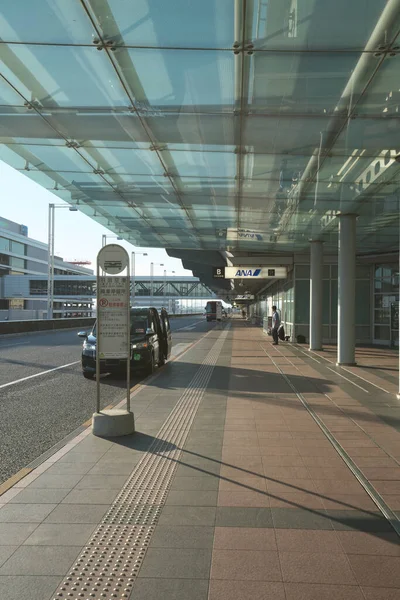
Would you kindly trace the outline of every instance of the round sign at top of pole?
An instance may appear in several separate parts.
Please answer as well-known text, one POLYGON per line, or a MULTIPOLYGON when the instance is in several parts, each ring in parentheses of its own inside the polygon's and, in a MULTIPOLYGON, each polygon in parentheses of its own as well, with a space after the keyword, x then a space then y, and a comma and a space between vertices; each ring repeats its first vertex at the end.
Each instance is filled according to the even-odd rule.
POLYGON ((98 264, 103 270, 105 272, 109 274, 114 275, 121 273, 129 264, 129 257, 127 252, 122 246, 115 244, 109 244, 100 249, 98 256, 98 264))

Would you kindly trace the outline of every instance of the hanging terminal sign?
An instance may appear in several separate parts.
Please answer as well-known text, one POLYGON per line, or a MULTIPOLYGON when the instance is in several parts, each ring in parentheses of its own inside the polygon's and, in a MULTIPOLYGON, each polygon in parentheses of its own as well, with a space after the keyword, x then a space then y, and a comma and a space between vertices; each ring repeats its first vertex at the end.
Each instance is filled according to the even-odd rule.
POLYGON ((287 267, 253 266, 235 266, 233 267, 214 267, 213 274, 214 279, 283 279, 287 278, 287 267))

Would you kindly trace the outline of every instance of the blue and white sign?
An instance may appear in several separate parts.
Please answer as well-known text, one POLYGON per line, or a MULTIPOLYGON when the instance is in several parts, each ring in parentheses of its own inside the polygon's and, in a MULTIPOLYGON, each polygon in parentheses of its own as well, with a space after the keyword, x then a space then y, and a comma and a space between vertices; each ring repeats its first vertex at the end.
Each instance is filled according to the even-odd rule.
POLYGON ((287 267, 263 266, 256 266, 252 267, 246 266, 237 266, 233 267, 225 267, 225 279, 283 279, 287 278, 287 267))
POLYGON ((242 228, 227 228, 227 241, 245 241, 260 242, 264 240, 265 234, 264 232, 258 231, 242 228))

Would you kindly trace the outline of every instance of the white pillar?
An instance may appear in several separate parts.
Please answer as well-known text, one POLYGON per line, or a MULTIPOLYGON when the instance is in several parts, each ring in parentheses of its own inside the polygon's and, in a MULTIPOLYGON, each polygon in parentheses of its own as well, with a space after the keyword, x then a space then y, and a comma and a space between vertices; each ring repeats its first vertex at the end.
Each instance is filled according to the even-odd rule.
MULTIPOLYGON (((399 391, 397 395, 397 399, 400 400, 400 326, 399 328, 399 391)), ((400 271, 400 253, 399 255, 399 273, 400 271)), ((400 297, 399 299, 399 313, 400 311, 400 297)), ((400 251, 400 248, 399 249, 400 251)))
POLYGON ((134 306, 135 300, 135 253, 133 250, 131 253, 131 281, 132 289, 131 298, 132 306, 134 306))
POLYGON ((310 243, 310 337, 310 350, 322 350, 322 322, 323 300, 323 245, 322 241, 312 240, 310 243))
POLYGON ((48 273, 47 306, 47 319, 53 319, 54 292, 54 239, 55 231, 54 233, 55 225, 55 206, 52 202, 50 205, 49 203, 48 222, 48 273))
POLYGON ((337 365, 355 365, 355 313, 356 269, 356 215, 350 214, 339 215, 339 242, 338 265, 338 308, 337 365))

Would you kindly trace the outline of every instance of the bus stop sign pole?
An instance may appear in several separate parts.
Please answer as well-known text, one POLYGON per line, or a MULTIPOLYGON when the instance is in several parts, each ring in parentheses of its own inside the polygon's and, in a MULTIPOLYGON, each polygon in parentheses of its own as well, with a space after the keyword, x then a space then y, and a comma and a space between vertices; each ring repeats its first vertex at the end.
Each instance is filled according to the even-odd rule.
POLYGON ((103 247, 99 252, 97 258, 97 310, 96 333, 96 411, 93 415, 92 422, 92 431, 94 435, 106 437, 113 437, 131 434, 135 431, 134 416, 130 409, 130 363, 131 353, 130 330, 130 292, 129 255, 122 246, 111 244, 103 247), (126 410, 112 409, 101 411, 101 403, 100 368, 102 360, 126 360, 127 384, 127 403, 126 410))

